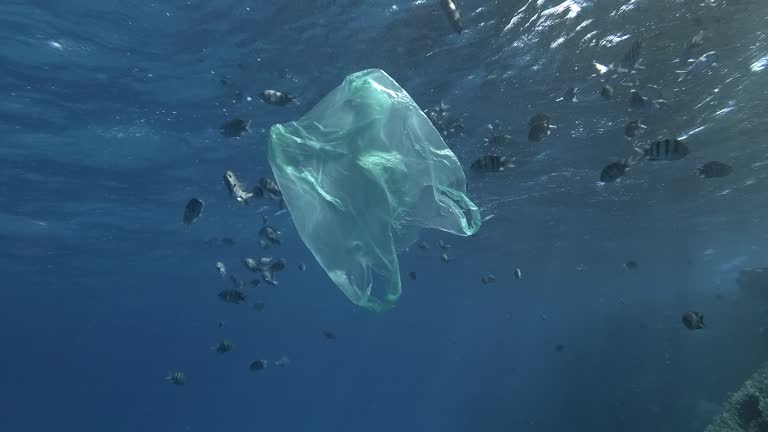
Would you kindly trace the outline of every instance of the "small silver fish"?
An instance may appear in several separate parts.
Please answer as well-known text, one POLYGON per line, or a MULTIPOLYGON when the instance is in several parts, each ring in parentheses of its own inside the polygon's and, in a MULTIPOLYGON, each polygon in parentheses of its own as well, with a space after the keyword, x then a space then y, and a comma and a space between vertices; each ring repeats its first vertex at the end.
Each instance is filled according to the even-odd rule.
POLYGON ((613 65, 606 66, 597 62, 593 61, 593 66, 595 67, 598 76, 602 76, 612 70, 613 70, 613 65))
POLYGON ((253 194, 245 191, 245 189, 241 183, 238 180, 233 172, 229 170, 225 172, 224 179, 225 184, 233 198, 237 201, 241 203, 247 203, 247 200, 253 196, 253 194))
POLYGON ((243 260, 245 266, 250 270, 256 272, 260 272, 261 268, 255 260, 249 257, 244 257, 243 260))
POLYGON ((719 53, 712 51, 704 54, 696 59, 690 59, 688 62, 689 66, 686 70, 676 71, 679 74, 678 81, 682 81, 702 73, 718 63, 719 59, 719 53))
POLYGON ((260 95, 261 100, 268 104, 282 107, 286 106, 290 103, 295 100, 295 97, 290 96, 287 94, 279 91, 273 90, 264 90, 260 95))
POLYGON ((285 355, 283 355, 280 359, 274 362, 274 365, 280 367, 284 367, 289 366, 291 362, 289 358, 285 355))
POLYGON ((452 0, 441 0, 441 6, 446 14, 453 29, 456 33, 460 34, 463 29, 461 21, 460 13, 454 1, 452 0))
POLYGON ((270 226, 263 226, 258 233, 261 240, 262 247, 275 246, 281 244, 281 233, 270 226))
POLYGON ((518 280, 522 279, 522 272, 520 268, 516 268, 515 273, 514 271, 515 276, 518 280))
POLYGON ((450 261, 449 255, 445 253, 441 255, 441 260, 446 263, 450 261))
POLYGON ((215 265, 221 277, 225 277, 227 273, 226 267, 223 262, 217 262, 215 265))
POLYGON ((273 274, 270 270, 265 270, 261 272, 262 278, 262 280, 266 283, 270 285, 275 286, 279 285, 278 281, 274 279, 273 274))

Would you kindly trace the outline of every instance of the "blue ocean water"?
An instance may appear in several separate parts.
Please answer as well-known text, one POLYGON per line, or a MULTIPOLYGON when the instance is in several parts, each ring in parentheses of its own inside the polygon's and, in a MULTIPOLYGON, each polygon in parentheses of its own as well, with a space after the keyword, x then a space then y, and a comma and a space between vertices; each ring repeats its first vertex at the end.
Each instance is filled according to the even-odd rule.
POLYGON ((767 357, 765 305, 744 299, 735 282, 740 269, 768 266, 763 220, 767 210, 768 146, 765 139, 768 92, 768 5, 755 0, 528 0, 458 0, 465 31, 455 35, 437 1, 181 1, 7 0, 0 4, 0 285, 0 323, 4 345, 0 362, 0 431, 564 431, 702 431, 723 402, 767 357), (469 194, 487 219, 477 236, 466 238, 424 230, 429 249, 412 248, 400 256, 404 292, 394 310, 377 314, 353 305, 330 281, 293 229, 289 215, 270 204, 244 206, 231 199, 221 178, 230 169, 250 184, 270 173, 266 149, 268 127, 297 119, 350 73, 381 67, 403 86, 423 109, 446 103, 465 129, 446 141, 468 172, 469 194), (637 143, 671 136, 686 140, 692 154, 675 163, 638 163, 616 183, 598 183, 602 167, 635 154, 623 124, 637 117, 649 126, 637 143), (216 261, 246 279, 241 257, 267 255, 289 260, 277 286, 246 287, 249 304, 224 304, 216 294, 232 285, 216 271, 216 261), (668 100, 668 108, 629 111, 629 85, 617 84, 613 100, 600 99, 601 81, 593 64, 617 64, 635 39, 643 41, 643 65, 626 82, 650 98, 668 100), (472 161, 489 152, 514 159, 515 168, 486 176, 469 172, 472 161), (541 111, 550 114, 557 128, 541 142, 528 142, 528 119, 541 111), (678 82, 676 72, 708 50, 720 53, 718 64, 678 82), (280 248, 261 250, 257 236, 265 213, 284 236, 280 248), (702 179, 692 172, 710 159, 731 163, 735 173, 721 179, 702 179), (297 95, 298 103, 283 108, 265 105, 257 95, 269 87, 297 95), (218 127, 235 117, 251 120, 253 132, 238 139, 223 138, 218 127), (191 227, 180 222, 185 203, 194 196, 206 201, 203 213, 191 227), (707 328, 689 332, 679 320, 686 310, 698 310, 706 316, 707 328), (498 120, 511 139, 501 146, 486 143, 489 123, 498 120), (186 384, 174 387, 163 378, 171 371, 184 371, 186 384), (231 353, 218 354, 210 348, 226 338, 235 345, 231 353), (577 103, 557 101, 571 87, 581 88, 577 103), (702 30, 704 45, 690 52, 685 45, 702 30), (266 370, 250 371, 248 365, 259 358, 270 361, 266 370), (480 279, 489 273, 498 280, 485 286, 480 279), (284 355, 291 360, 285 368, 273 364, 284 355), (629 259, 639 264, 633 272, 622 267, 629 259))

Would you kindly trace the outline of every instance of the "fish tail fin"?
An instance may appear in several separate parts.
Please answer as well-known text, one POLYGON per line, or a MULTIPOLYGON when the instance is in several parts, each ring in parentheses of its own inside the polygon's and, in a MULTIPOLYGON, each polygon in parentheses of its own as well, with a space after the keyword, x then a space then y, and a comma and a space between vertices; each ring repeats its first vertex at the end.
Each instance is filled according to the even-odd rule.
POLYGON ((246 123, 245 128, 247 132, 252 133, 251 124, 252 126, 252 120, 248 120, 246 123))

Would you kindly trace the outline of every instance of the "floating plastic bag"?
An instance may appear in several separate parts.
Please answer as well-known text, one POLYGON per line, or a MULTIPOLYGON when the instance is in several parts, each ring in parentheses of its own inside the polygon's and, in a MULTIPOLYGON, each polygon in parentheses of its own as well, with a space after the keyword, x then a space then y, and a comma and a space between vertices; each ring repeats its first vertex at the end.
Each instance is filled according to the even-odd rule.
POLYGON ((370 69, 350 75, 298 121, 274 126, 270 129, 269 161, 282 194, 300 236, 329 276, 352 302, 377 311, 390 308, 402 293, 397 254, 416 241, 419 228, 433 228, 465 236, 475 234, 481 223, 478 208, 466 196, 466 179, 460 164, 429 120, 406 92, 382 70, 370 69), (384 286, 384 296, 373 295, 373 271, 379 275, 384 286))

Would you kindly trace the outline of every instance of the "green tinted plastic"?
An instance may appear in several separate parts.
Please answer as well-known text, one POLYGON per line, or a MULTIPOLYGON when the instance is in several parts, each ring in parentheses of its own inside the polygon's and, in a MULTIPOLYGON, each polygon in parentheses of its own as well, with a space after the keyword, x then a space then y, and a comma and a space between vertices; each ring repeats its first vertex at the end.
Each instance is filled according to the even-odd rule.
POLYGON ((270 129, 269 160, 276 179, 300 236, 333 281, 354 303, 375 310, 384 310, 392 306, 402 292, 397 254, 416 241, 419 228, 433 228, 465 236, 475 234, 481 223, 478 207, 466 197, 466 180, 461 165, 429 120, 406 92, 382 70, 370 69, 350 75, 298 121, 274 126, 270 129), (384 287, 383 296, 373 294, 373 272, 379 274, 384 287))

